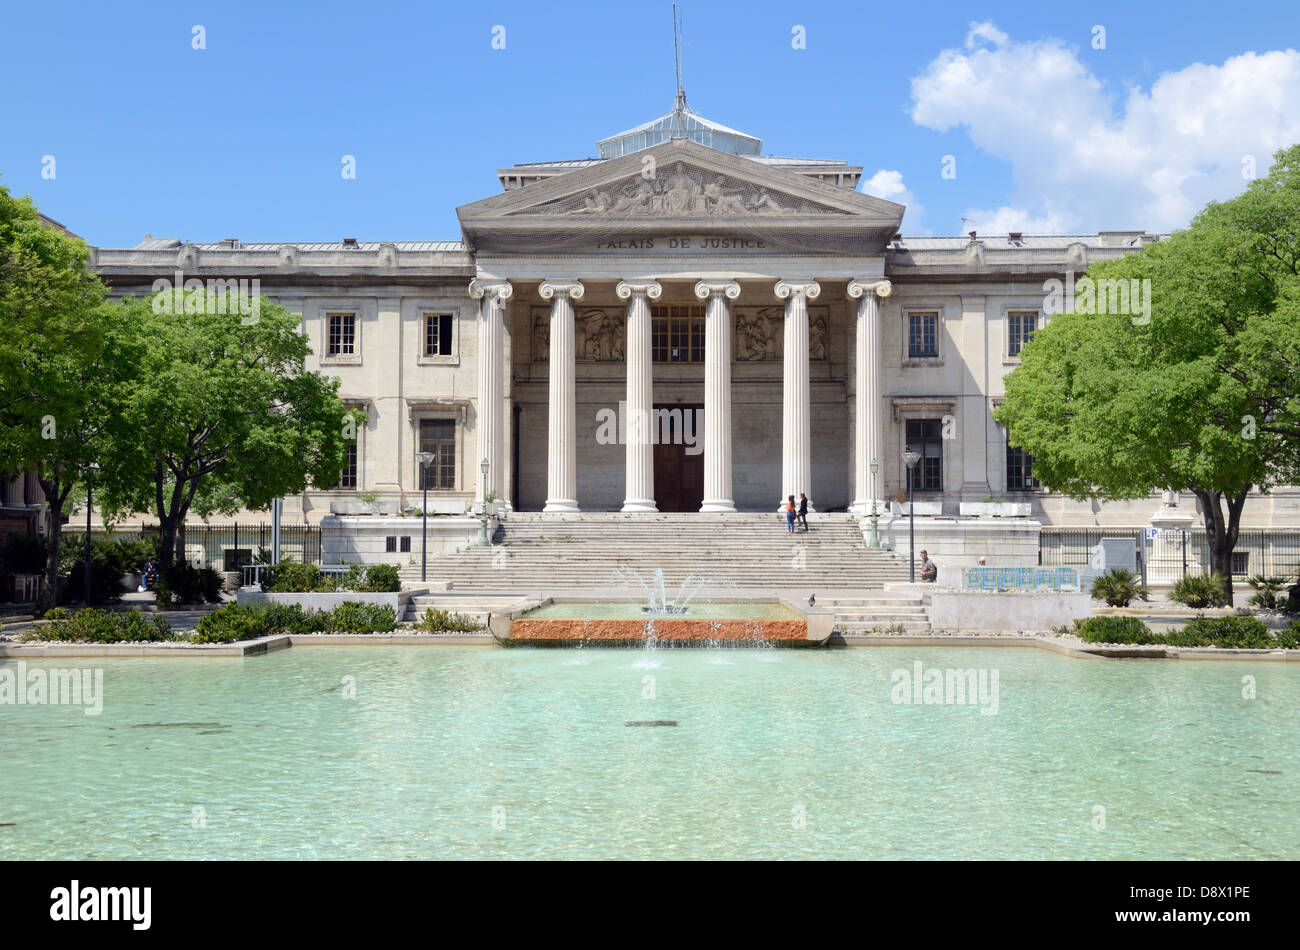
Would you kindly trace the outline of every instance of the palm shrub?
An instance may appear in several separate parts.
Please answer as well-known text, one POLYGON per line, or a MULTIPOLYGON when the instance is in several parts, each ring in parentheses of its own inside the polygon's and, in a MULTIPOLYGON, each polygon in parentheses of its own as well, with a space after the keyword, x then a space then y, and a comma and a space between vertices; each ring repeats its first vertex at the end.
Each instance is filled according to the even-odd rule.
POLYGON ((1133 599, 1149 600, 1149 592, 1132 572, 1117 568, 1095 578, 1089 592, 1093 598, 1103 600, 1110 606, 1127 607, 1133 599))
POLYGON ((1076 634, 1084 641, 1090 643, 1106 643, 1147 644, 1161 642, 1158 638, 1142 620, 1136 617, 1116 616, 1094 616, 1076 622, 1076 634))
POLYGON ((221 576, 209 567, 197 569, 186 563, 177 562, 161 570, 156 590, 156 601, 159 606, 174 606, 182 604, 220 602, 223 583, 221 576))
POLYGON ((1267 626, 1255 617, 1230 616, 1226 617, 1199 617, 1190 621, 1180 630, 1168 635, 1168 641, 1174 645, 1185 646, 1212 646, 1232 648, 1276 648, 1279 644, 1267 626))
POLYGON ((1187 576, 1174 583, 1169 599, 1195 609, 1224 606, 1228 600, 1225 593, 1226 580, 1222 574, 1215 573, 1209 575, 1187 576))
POLYGON ((1287 578, 1280 576, 1273 576, 1255 575, 1246 580, 1255 592, 1248 602, 1252 606, 1270 610, 1279 609, 1279 595, 1288 585, 1287 578))

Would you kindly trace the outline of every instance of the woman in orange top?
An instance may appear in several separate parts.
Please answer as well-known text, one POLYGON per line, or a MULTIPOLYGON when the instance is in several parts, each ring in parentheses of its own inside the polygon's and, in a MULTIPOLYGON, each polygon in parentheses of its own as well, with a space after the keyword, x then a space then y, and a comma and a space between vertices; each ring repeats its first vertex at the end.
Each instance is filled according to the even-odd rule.
POLYGON ((794 496, 789 494, 785 508, 787 524, 787 534, 794 534, 794 523, 796 510, 794 496))

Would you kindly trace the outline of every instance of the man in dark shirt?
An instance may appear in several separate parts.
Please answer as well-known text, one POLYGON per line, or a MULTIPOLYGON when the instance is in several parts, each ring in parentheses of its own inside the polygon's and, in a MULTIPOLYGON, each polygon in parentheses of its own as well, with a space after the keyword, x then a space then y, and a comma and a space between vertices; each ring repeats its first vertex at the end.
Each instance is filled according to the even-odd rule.
POLYGON ((804 532, 808 531, 807 515, 808 507, 808 501, 805 493, 801 493, 800 498, 798 512, 798 519, 802 526, 804 532))

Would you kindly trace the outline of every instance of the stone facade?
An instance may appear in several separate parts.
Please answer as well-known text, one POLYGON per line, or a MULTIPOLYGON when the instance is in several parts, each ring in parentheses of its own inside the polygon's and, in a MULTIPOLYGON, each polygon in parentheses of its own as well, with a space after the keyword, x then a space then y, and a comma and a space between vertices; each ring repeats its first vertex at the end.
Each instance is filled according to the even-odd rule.
MULTIPOLYGON (((461 516, 486 494, 509 510, 653 510, 688 504, 693 509, 772 511, 784 496, 806 492, 814 511, 887 509, 906 483, 903 459, 911 425, 929 474, 916 493, 917 512, 956 518, 961 505, 995 501, 1028 505, 1028 522, 1055 525, 1146 525, 1159 504, 1154 499, 1121 504, 1078 502, 1009 481, 1006 434, 992 417, 1021 339, 1046 321, 1044 281, 1082 273, 1091 262, 1133 252, 1159 237, 1138 231, 1043 237, 904 238, 898 233, 904 207, 855 191, 862 168, 831 161, 766 158, 715 133, 709 146, 687 134, 601 145, 603 158, 503 170, 503 193, 460 207, 461 242, 278 244, 191 244, 153 237, 132 249, 95 249, 93 261, 118 294, 147 294, 156 280, 257 278, 262 292, 299 315, 314 352, 310 365, 340 379, 343 399, 368 413, 357 441, 355 476, 343 488, 315 488, 285 502, 286 518, 312 520, 357 511, 358 498, 391 512, 423 505, 417 451, 432 448, 439 459, 427 501, 430 512, 461 516), (666 452, 652 440, 673 407, 704 407, 694 432, 700 444, 666 452), (610 412, 620 417, 617 439, 601 437, 610 412), (350 326, 346 346, 330 333, 350 326), (677 486, 670 500, 659 478, 677 486)), ((1245 526, 1294 525, 1300 518, 1300 493, 1279 489, 1246 505, 1245 526)), ((1024 529, 1000 529, 1018 553, 1031 556, 1024 529)), ((881 529, 896 542, 901 519, 881 529)))

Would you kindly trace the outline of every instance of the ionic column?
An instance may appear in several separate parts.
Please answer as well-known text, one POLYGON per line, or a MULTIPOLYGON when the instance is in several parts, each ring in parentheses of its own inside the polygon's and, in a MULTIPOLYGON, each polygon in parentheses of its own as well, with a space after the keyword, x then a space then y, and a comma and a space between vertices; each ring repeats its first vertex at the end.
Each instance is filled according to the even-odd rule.
POLYGON ((706 300, 705 358, 704 480, 704 495, 701 512, 732 512, 736 510, 732 495, 731 406, 731 320, 728 301, 738 298, 741 289, 737 282, 724 280, 701 280, 693 288, 698 299, 706 300))
POLYGON ((778 511, 783 507, 788 495, 804 493, 809 497, 808 511, 814 511, 811 484, 811 420, 809 358, 809 329, 807 301, 820 295, 820 285, 811 280, 782 280, 773 288, 777 298, 785 300, 783 373, 782 482, 778 511))
POLYGON ((546 280, 540 284, 539 293, 543 299, 551 301, 550 321, 548 447, 548 490, 543 512, 575 512, 579 510, 576 494, 576 413, 575 338, 573 301, 581 299, 585 291, 583 286, 578 280, 546 280))
POLYGON ((622 512, 657 511, 654 495, 652 353, 652 330, 650 301, 659 298, 663 290, 657 281, 624 282, 616 285, 616 293, 620 299, 627 300, 626 327, 627 392, 625 410, 627 416, 625 499, 622 512))
POLYGON ((877 459, 882 470, 885 465, 882 431, 883 377, 882 324, 879 301, 892 293, 892 284, 886 279, 850 281, 847 287, 848 297, 858 300, 855 333, 855 430, 854 497, 851 509, 860 515, 869 514, 872 506, 871 459, 877 459))
POLYGON ((485 491, 504 504, 503 479, 505 457, 504 434, 504 350, 506 302, 513 294, 513 286, 506 280, 474 279, 469 286, 470 297, 480 300, 480 315, 478 339, 478 455, 472 467, 477 501, 483 502, 485 491), (483 458, 488 460, 488 473, 485 481, 479 470, 479 463, 483 458))

